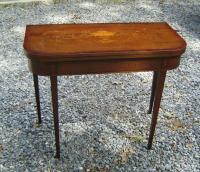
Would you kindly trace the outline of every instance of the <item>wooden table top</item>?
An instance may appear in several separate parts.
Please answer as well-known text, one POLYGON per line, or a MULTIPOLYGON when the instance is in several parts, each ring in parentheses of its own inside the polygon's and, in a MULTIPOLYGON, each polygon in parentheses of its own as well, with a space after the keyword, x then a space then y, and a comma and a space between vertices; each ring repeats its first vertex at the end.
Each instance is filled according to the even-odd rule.
POLYGON ((33 60, 56 61, 64 61, 96 59, 121 58, 144 58, 169 57, 180 56, 185 51, 186 45, 185 41, 166 23, 115 23, 83 24, 58 24, 36 25, 27 25, 26 30, 24 44, 24 49, 27 56, 33 60))

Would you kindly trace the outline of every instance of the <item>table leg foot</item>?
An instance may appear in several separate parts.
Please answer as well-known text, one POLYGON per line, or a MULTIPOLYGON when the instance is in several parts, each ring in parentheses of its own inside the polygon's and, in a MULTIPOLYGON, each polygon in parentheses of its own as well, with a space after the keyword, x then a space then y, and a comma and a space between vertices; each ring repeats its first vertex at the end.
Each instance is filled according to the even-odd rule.
POLYGON ((157 71, 154 71, 153 74, 153 79, 152 84, 151 95, 149 109, 147 113, 150 114, 152 113, 152 108, 154 103, 155 93, 156 88, 157 76, 158 75, 157 71))
POLYGON ((60 159, 60 153, 58 156, 57 153, 54 157, 54 158, 59 159, 60 159))
POLYGON ((166 71, 159 71, 157 74, 157 79, 156 83, 155 96, 154 100, 153 111, 151 123, 149 137, 148 144, 147 148, 150 149, 152 148, 153 137, 155 132, 155 128, 157 123, 157 119, 159 111, 161 99, 164 86, 165 79, 166 75, 166 71))
POLYGON ((57 76, 50 76, 51 84, 51 88, 52 100, 53 114, 54 122, 55 136, 56 150, 56 154, 55 158, 60 158, 60 146, 59 131, 59 124, 58 109, 58 101, 57 80, 57 76))
POLYGON ((38 121, 38 122, 40 125, 42 121, 41 118, 40 101, 39 90, 38 79, 38 75, 33 74, 33 78, 35 91, 36 102, 37 106, 38 121))

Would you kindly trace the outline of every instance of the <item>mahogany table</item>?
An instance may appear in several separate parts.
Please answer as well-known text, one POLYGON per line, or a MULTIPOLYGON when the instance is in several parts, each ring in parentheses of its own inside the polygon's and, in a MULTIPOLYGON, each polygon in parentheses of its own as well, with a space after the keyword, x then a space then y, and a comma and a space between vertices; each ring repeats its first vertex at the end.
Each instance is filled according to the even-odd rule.
POLYGON ((39 96, 38 75, 46 76, 50 76, 51 84, 52 101, 55 133, 56 151, 56 157, 60 158, 59 127, 58 106, 57 83, 57 75, 63 75, 86 74, 94 74, 127 72, 150 71, 154 71, 149 109, 148 113, 151 113, 153 108, 152 118, 148 143, 148 149, 152 148, 152 143, 156 125, 166 74, 167 71, 179 66, 181 54, 186 50, 186 42, 165 22, 159 23, 125 23, 73 24, 58 24, 36 25, 27 25, 24 42, 24 49, 26 54, 29 59, 29 68, 33 74, 38 117, 38 122, 41 123, 40 102, 39 96))

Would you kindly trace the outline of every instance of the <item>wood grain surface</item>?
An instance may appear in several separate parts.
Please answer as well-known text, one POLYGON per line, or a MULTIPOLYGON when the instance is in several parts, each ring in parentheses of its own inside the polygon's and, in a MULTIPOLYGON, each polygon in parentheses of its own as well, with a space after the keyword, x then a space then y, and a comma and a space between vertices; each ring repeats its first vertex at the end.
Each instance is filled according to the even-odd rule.
POLYGON ((135 58, 141 57, 144 58, 168 57, 179 56, 185 51, 186 43, 167 23, 106 23, 95 23, 91 24, 58 24, 36 25, 27 25, 24 43, 24 49, 28 57, 34 60, 49 61, 65 61, 98 59, 135 58))

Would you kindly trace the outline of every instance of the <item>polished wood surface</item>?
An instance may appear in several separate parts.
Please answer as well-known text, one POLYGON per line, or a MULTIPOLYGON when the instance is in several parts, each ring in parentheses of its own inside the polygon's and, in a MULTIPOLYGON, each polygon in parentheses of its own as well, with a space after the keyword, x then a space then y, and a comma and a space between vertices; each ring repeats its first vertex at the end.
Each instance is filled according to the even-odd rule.
POLYGON ((26 29, 24 47, 27 56, 33 60, 48 61, 66 61, 79 60, 98 59, 135 58, 146 58, 167 57, 180 56, 184 52, 186 45, 185 41, 166 23, 110 23, 104 24, 101 23, 97 24, 63 24, 33 25, 28 25, 26 29))
POLYGON ((176 68, 179 65, 180 61, 180 57, 176 57, 174 58, 169 58, 165 59, 161 58, 156 58, 152 59, 146 58, 147 59, 142 58, 136 59, 138 58, 132 59, 123 59, 95 60, 79 61, 49 62, 43 62, 33 60, 29 60, 29 67, 30 71, 34 74, 45 76, 54 75, 68 75, 89 74, 94 74, 115 73, 134 72, 149 71, 168 70, 176 68))
POLYGON ((41 123, 40 103, 39 96, 38 75, 50 76, 51 84, 52 101, 56 149, 56 158, 60 158, 60 142, 59 125, 58 102, 57 76, 62 75, 89 74, 114 73, 125 72, 152 71, 154 72, 150 102, 148 113, 151 113, 153 110, 148 142, 147 148, 150 149, 152 146, 153 138, 155 131, 164 84, 167 71, 179 67, 181 54, 185 51, 186 45, 185 41, 166 23, 135 23, 115 24, 111 23, 109 24, 78 24, 46 25, 27 25, 24 43, 24 49, 26 54, 29 59, 29 70, 33 73, 36 99, 38 116, 38 122, 41 123))

